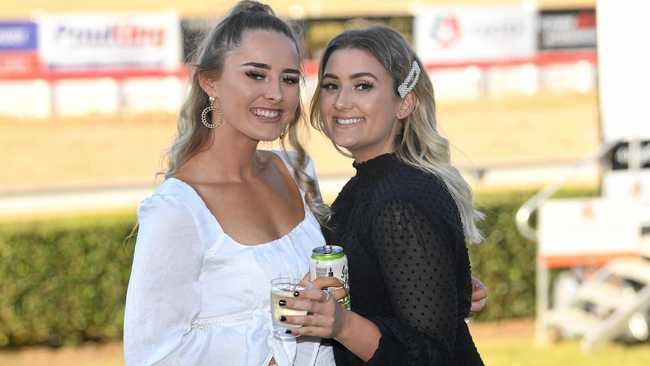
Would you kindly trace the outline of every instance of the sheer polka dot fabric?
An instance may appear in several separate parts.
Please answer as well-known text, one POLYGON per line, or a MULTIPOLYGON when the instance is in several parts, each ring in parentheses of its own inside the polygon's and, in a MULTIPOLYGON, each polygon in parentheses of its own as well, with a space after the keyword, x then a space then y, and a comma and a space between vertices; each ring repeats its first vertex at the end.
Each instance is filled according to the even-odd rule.
MULTIPOLYGON (((469 261, 461 223, 455 204, 443 183, 437 178, 405 164, 390 153, 355 166, 357 173, 345 187, 332 206, 333 215, 326 238, 344 246, 350 266, 350 283, 352 310, 375 322, 382 333, 379 347, 368 365, 483 365, 464 321, 469 312, 471 292, 471 282, 469 261)), ((338 345, 335 349, 337 365, 362 365, 362 361, 338 345)))

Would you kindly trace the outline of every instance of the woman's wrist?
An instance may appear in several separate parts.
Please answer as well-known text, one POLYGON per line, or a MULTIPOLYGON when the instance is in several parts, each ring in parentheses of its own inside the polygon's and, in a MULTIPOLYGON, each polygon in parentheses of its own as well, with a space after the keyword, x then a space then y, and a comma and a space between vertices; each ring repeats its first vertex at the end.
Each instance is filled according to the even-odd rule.
POLYGON ((376 338, 377 342, 381 336, 381 333, 375 323, 356 313, 350 310, 342 309, 341 316, 341 324, 340 331, 332 337, 341 344, 345 344, 349 341, 354 339, 359 336, 360 332, 370 339, 376 338))
POLYGON ((336 340, 340 343, 343 343, 343 340, 349 338, 350 326, 350 317, 353 312, 344 308, 338 304, 336 305, 340 307, 340 327, 337 333, 332 336, 336 340))
POLYGON ((352 311, 343 309, 341 316, 341 327, 339 333, 334 335, 334 339, 360 358, 365 361, 369 360, 375 352, 377 350, 381 336, 381 332, 375 323, 352 311))

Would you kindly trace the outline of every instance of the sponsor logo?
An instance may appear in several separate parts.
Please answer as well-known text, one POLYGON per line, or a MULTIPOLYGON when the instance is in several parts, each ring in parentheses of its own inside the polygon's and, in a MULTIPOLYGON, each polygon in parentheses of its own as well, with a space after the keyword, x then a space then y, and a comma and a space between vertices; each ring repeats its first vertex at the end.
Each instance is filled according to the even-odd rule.
POLYGON ((460 40, 462 34, 459 20, 457 16, 450 14, 445 14, 436 17, 434 20, 431 35, 441 48, 449 48, 460 40))
POLYGON ((514 38, 520 36, 525 30, 525 24, 519 19, 503 19, 496 21, 479 21, 474 24, 468 24, 464 27, 462 26, 458 16, 451 14, 442 14, 434 18, 431 33, 432 39, 443 49, 452 47, 461 41, 463 34, 467 34, 468 38, 480 38, 487 41, 502 40, 514 38))
POLYGON ((520 19, 503 19, 502 21, 493 23, 477 24, 471 31, 484 38, 499 39, 503 39, 518 36, 525 32, 525 25, 520 19))
POLYGON ((138 47, 153 47, 160 48, 165 44, 166 38, 166 32, 164 28, 146 27, 135 25, 111 25, 99 27, 85 27, 65 25, 60 25, 56 30, 54 38, 55 41, 75 46, 138 47))
POLYGON ((29 40, 30 35, 28 30, 24 28, 20 27, 10 27, 8 28, 0 29, 0 48, 10 48, 15 47, 21 45, 25 43, 29 40))
POLYGON ((36 50, 36 26, 34 23, 26 22, 0 22, 0 51, 10 50, 8 51, 31 50, 36 50))

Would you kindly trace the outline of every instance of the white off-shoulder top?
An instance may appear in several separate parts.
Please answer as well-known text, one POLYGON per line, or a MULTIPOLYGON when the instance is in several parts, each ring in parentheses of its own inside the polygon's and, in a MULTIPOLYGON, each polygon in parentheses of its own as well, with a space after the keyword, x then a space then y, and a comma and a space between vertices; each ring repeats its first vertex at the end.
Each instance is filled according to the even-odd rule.
MULTIPOLYGON (((256 245, 242 245, 225 233, 219 223, 194 189, 180 180, 171 177, 160 185, 152 195, 142 201, 138 209, 139 228, 126 300, 124 334, 124 351, 126 365, 192 365, 266 366, 273 357, 279 366, 301 365, 335 366, 331 346, 320 345, 320 338, 301 337, 296 340, 281 340, 273 337, 270 307, 270 280, 277 277, 288 276, 301 279, 309 270, 309 258, 313 248, 325 244, 319 224, 305 203, 303 191, 304 219, 285 236, 267 243, 256 245)), ((274 151, 291 171, 286 153, 274 151)), ((307 173, 314 176, 313 165, 310 160, 307 173)))

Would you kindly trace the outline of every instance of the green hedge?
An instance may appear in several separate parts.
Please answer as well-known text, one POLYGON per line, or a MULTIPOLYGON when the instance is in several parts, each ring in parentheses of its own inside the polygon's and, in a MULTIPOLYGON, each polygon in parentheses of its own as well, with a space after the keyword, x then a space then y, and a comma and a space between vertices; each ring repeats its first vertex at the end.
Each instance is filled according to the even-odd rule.
POLYGON ((493 196, 478 202, 477 206, 486 216, 479 226, 485 238, 484 242, 478 245, 470 245, 469 250, 473 275, 479 277, 489 289, 488 306, 475 320, 493 320, 505 318, 533 316, 535 307, 535 265, 536 245, 522 237, 516 229, 515 218, 516 212, 521 205, 531 194, 514 194, 493 196))
POLYGON ((125 240, 133 226, 135 215, 121 215, 73 218, 23 223, 1 223, 0 229, 0 346, 7 347, 41 344, 56 346, 91 341, 100 341, 120 338, 122 333, 124 297, 130 271, 133 243, 125 240))
MULTIPOLYGON (((0 348, 42 344, 56 346, 91 341, 100 341, 121 338, 124 301, 132 257, 134 240, 125 240, 134 225, 134 215, 118 214, 79 218, 72 218, 22 223, 0 223, 0 348)), ((476 321, 534 316, 535 245, 521 237, 515 227, 514 216, 517 209, 533 193, 529 192, 496 193, 479 195, 478 206, 487 214, 480 226, 487 239, 484 243, 470 248, 473 272, 491 289, 487 307, 476 321)), ((583 195, 591 192, 568 192, 572 195, 583 195)))
MULTIPOLYGON (((535 315, 535 269, 536 243, 528 240, 521 236, 516 227, 515 216, 518 209, 535 192, 522 192, 484 193, 477 196, 477 208, 486 214, 486 218, 478 225, 485 237, 485 241, 478 245, 470 245, 469 250, 473 275, 482 280, 489 289, 488 304, 484 310, 476 317, 477 321, 499 320, 508 318, 531 317, 535 315)), ((590 196, 596 194, 595 189, 569 189, 557 193, 553 198, 590 196)))

